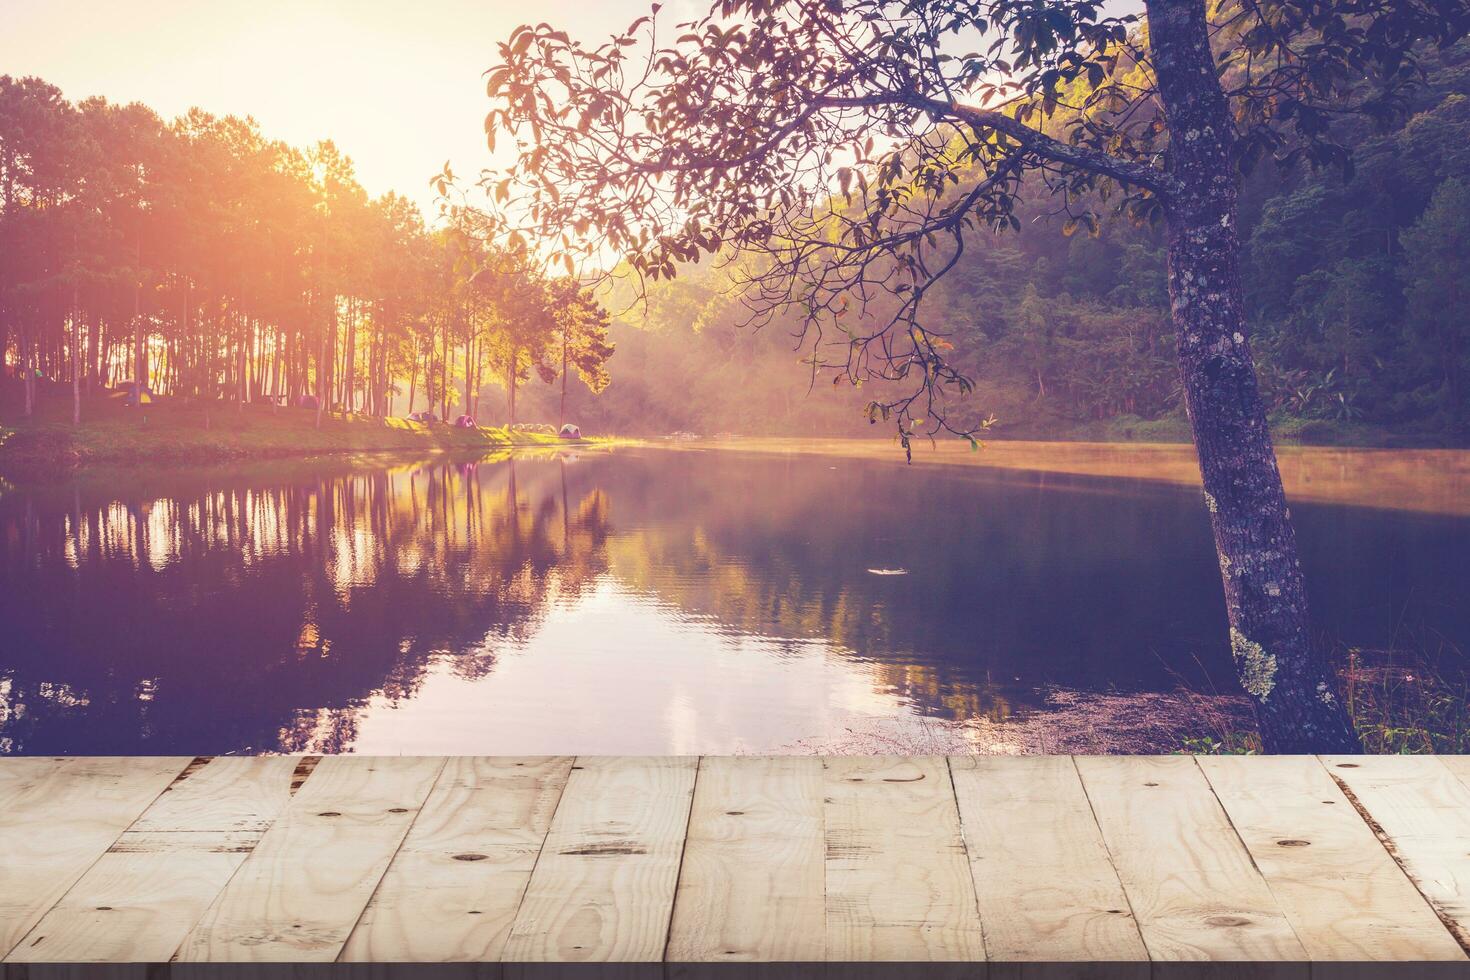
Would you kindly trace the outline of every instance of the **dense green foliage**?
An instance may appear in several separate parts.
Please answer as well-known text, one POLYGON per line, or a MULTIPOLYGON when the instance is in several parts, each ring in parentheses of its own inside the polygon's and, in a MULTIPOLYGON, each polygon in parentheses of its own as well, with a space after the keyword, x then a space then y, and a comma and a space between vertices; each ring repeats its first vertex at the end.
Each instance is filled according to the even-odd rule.
MULTIPOLYGON (((1428 85, 1415 94, 1412 116, 1387 133, 1360 123, 1345 136, 1355 147, 1353 171, 1259 168, 1246 185, 1242 220, 1246 254, 1245 285, 1263 388, 1279 430, 1308 439, 1403 439, 1463 443, 1470 437, 1470 320, 1461 291, 1470 269, 1470 45, 1429 54, 1428 85)), ((957 268, 934 288, 930 301, 958 365, 978 386, 962 404, 968 425, 994 413, 996 436, 1186 437, 1168 308, 1161 229, 1117 219, 1069 234, 1049 192, 1035 180, 1016 209, 1021 229, 1001 231, 967 251, 957 268)), ((815 387, 793 334, 796 322, 779 320, 756 332, 740 328, 748 312, 729 292, 724 273, 711 263, 650 287, 646 307, 620 291, 611 303, 621 368, 603 399, 578 403, 579 416, 622 432, 664 431, 867 434, 861 410, 877 381, 860 392, 824 377, 815 387)))

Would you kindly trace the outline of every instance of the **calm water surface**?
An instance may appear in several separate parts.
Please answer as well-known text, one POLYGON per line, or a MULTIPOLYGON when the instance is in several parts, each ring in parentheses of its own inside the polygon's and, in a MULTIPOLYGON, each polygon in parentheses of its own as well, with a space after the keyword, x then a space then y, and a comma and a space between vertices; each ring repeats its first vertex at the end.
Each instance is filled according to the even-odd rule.
MULTIPOLYGON (((1216 563, 1198 490, 1145 479, 1147 471, 1111 477, 940 465, 906 467, 892 460, 644 448, 471 462, 307 461, 208 469, 115 471, 44 484, 0 485, 0 750, 11 754, 302 752, 443 753, 715 753, 806 750, 886 726, 1004 724, 1054 715, 1065 726, 1079 697, 1142 698, 1180 686, 1234 693, 1216 563)), ((1470 517, 1431 506, 1417 511, 1295 501, 1317 627, 1353 645, 1382 646, 1408 625, 1470 650, 1470 517)))

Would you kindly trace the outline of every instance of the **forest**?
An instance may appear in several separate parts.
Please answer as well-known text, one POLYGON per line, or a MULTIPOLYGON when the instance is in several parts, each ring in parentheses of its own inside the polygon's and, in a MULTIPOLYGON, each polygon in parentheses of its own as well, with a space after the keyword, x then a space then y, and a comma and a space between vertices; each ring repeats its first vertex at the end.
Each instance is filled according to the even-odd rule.
MULTIPOLYGON (((1240 220, 1245 252, 1244 284, 1259 374, 1277 435, 1313 442, 1463 444, 1470 438, 1470 320, 1461 286, 1470 276, 1470 83, 1470 43, 1426 53, 1427 78, 1406 118, 1384 133, 1359 120, 1343 138, 1355 146, 1352 173, 1258 167, 1243 187, 1240 220)), ((1017 210, 1020 231, 1002 231, 966 253, 928 301, 963 370, 977 384, 964 409, 970 426, 993 414, 992 436, 1188 440, 1168 305, 1162 228, 1118 218, 1103 221, 1094 233, 1068 227, 1050 191, 1035 178, 1017 210)), ((646 307, 628 300, 612 304, 619 367, 606 394, 580 411, 609 429, 643 418, 652 430, 862 435, 870 427, 860 411, 867 395, 824 379, 816 386, 789 324, 774 323, 753 335, 739 329, 746 312, 717 269, 709 268, 652 285, 646 307)))
MULTIPOLYGON (((594 294, 510 254, 490 254, 472 208, 448 207, 430 223, 408 199, 390 192, 372 199, 356 182, 350 158, 329 140, 301 150, 267 138, 254 121, 194 111, 167 122, 145 107, 89 98, 74 104, 41 79, 0 77, 0 322, 6 418, 19 418, 37 401, 67 407, 139 377, 156 393, 203 401, 264 402, 388 416, 426 409, 448 419, 462 412, 488 422, 575 420, 602 433, 862 435, 872 431, 862 409, 872 395, 813 371, 809 347, 786 321, 753 330, 720 262, 710 261, 638 290, 615 278, 594 294)), ((1244 283, 1259 375, 1277 435, 1317 442, 1463 445, 1470 436, 1470 326, 1461 285, 1470 273, 1470 114, 1470 43, 1423 53, 1428 73, 1409 114, 1387 132, 1350 119, 1353 171, 1257 168, 1242 188, 1244 283)), ((1018 205, 1019 230, 995 233, 934 288, 929 309, 975 390, 958 410, 966 425, 994 416, 990 436, 1183 440, 1188 435, 1169 321, 1162 229, 1118 218, 1073 228, 1038 178, 1018 205)))
POLYGON ((11 418, 30 416, 41 401, 64 402, 78 422, 86 398, 141 381, 150 395, 200 402, 263 403, 383 417, 422 409, 443 417, 481 411, 480 392, 491 380, 508 394, 508 419, 515 421, 514 392, 534 376, 550 384, 575 372, 593 391, 607 384, 606 316, 589 294, 569 278, 547 276, 524 256, 494 250, 474 231, 471 211, 449 207, 432 229, 411 201, 392 192, 371 199, 356 180, 351 159, 329 140, 303 150, 267 138, 252 118, 216 117, 197 109, 169 122, 140 104, 119 105, 96 96, 74 104, 42 79, 0 76, 0 345, 5 351, 6 404, 11 418))

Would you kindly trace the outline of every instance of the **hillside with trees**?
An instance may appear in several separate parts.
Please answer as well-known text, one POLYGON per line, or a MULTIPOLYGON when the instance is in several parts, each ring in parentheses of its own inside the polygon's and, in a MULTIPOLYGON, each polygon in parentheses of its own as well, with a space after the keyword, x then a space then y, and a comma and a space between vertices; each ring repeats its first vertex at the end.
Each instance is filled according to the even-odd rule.
MULTIPOLYGON (((1279 435, 1320 442, 1392 442, 1464 445, 1470 438, 1470 315, 1459 283, 1470 281, 1470 203, 1470 45, 1427 53, 1427 85, 1414 93, 1410 115, 1386 133, 1358 121, 1344 138, 1355 146, 1353 171, 1258 168, 1244 186, 1241 211, 1245 294, 1263 392, 1279 435)), ((1032 179, 1016 212, 1020 224, 967 249, 958 266, 933 288, 929 312, 954 348, 953 361, 977 386, 957 411, 967 426, 994 414, 994 437, 1186 439, 1160 228, 1117 218, 1072 229, 1040 179, 1032 179)), ((600 399, 578 398, 577 414, 605 429, 643 433, 672 431, 865 435, 872 431, 861 411, 871 392, 812 378, 808 346, 799 345, 792 320, 772 322, 756 332, 741 328, 748 312, 731 290, 726 271, 709 262, 672 280, 650 283, 645 304, 621 283, 609 301, 619 353, 613 383, 600 399)))

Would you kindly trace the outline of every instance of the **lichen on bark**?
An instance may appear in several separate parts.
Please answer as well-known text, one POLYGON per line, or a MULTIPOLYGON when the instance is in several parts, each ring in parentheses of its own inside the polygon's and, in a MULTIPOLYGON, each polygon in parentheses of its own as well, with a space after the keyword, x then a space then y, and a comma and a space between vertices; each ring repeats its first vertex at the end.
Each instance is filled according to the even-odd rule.
POLYGON ((1247 692, 1261 702, 1265 702, 1274 688, 1277 669, 1276 656, 1267 653, 1261 645, 1251 640, 1236 628, 1232 627, 1230 633, 1232 650, 1242 685, 1247 692))

